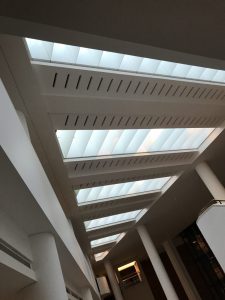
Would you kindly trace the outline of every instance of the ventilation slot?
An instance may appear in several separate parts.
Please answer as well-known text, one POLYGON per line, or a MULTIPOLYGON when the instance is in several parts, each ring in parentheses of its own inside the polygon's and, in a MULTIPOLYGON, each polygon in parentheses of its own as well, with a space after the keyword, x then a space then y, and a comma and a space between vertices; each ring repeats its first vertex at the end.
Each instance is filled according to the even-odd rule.
MULTIPOLYGON (((66 165, 69 177, 76 179, 76 182, 80 180, 84 181, 86 177, 97 175, 101 175, 105 177, 107 182, 114 178, 115 175, 124 172, 131 171, 140 172, 138 171, 143 170, 144 174, 146 172, 152 176, 157 168, 166 167, 172 167, 176 170, 180 168, 180 166, 189 164, 193 161, 197 154, 197 151, 191 151, 193 152, 171 153, 160 154, 150 155, 144 155, 140 157, 125 157, 104 159, 98 158, 93 158, 93 160, 74 161, 66 162, 66 165)), ((119 181, 124 180, 123 178, 118 178, 119 181)), ((138 174, 138 179, 140 176, 138 174)))
POLYGON ((107 92, 109 92, 110 89, 113 81, 113 79, 111 79, 109 84, 107 88, 107 92))
POLYGON ((76 84, 76 91, 79 87, 79 86, 81 79, 81 75, 79 75, 78 80, 76 84))
POLYGON ((103 80, 103 78, 101 78, 97 88, 97 90, 98 92, 100 88, 103 80))
POLYGON ((129 90, 131 85, 132 81, 130 81, 127 86, 126 91, 125 89, 125 93, 128 93, 129 90))
POLYGON ((150 95, 152 95, 154 91, 157 86, 157 82, 152 89, 150 93, 150 95))
MULTIPOLYGON (((114 178, 109 178, 106 180, 96 180, 90 181, 90 178, 87 183, 83 177, 82 182, 83 183, 78 183, 78 182, 73 185, 74 189, 80 189, 92 187, 96 186, 100 186, 114 184, 118 183, 134 181, 139 180, 143 180, 151 178, 149 177, 153 178, 171 176, 171 173, 165 172, 161 173, 155 173, 150 175, 152 176, 147 175, 137 176, 122 177, 114 178)), ((172 174, 173 175, 176 173, 172 174)))
POLYGON ((53 80, 52 87, 55 87, 56 82, 58 74, 59 73, 55 73, 53 80))
POLYGON ((116 92, 118 93, 120 89, 121 85, 123 81, 124 80, 121 80, 117 88, 116 92))
POLYGON ((88 83, 87 88, 88 91, 91 85, 92 79, 94 77, 91 76, 88 83))
POLYGON ((55 130, 62 129, 84 129, 88 130, 97 129, 120 129, 157 128, 182 128, 187 127, 192 128, 205 127, 207 128, 212 127, 216 127, 220 126, 223 121, 223 117, 213 116, 181 116, 159 115, 151 115, 153 116, 145 115, 104 115, 82 114, 77 115, 75 114, 51 114, 55 130))
POLYGON ((165 86, 165 85, 164 83, 158 93, 158 95, 161 95, 162 92, 165 86))
POLYGON ((64 88, 67 88, 68 83, 70 75, 69 73, 66 78, 66 79, 65 83, 64 88))
POLYGON ((179 101, 179 103, 182 101, 186 103, 195 100, 195 102, 213 103, 218 102, 220 103, 225 100, 225 86, 195 81, 187 81, 175 79, 168 79, 161 77, 156 78, 152 77, 149 77, 138 74, 132 75, 98 70, 96 71, 86 69, 59 67, 47 64, 43 65, 36 62, 33 66, 40 82, 42 92, 45 94, 61 95, 66 96, 81 96, 108 97, 109 95, 114 98, 130 100, 138 100, 155 101, 159 100, 164 102, 179 101))
POLYGON ((31 268, 31 264, 30 260, 29 260, 20 253, 15 249, 8 244, 4 241, 1 238, 0 241, 0 250, 4 252, 18 261, 24 265, 29 268, 31 268))

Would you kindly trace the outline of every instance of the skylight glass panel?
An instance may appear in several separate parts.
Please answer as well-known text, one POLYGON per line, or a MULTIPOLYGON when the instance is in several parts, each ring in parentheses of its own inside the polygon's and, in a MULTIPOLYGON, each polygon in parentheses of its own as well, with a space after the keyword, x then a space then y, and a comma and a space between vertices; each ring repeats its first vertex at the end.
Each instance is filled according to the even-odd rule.
POLYGON ((205 70, 205 68, 196 66, 192 66, 186 76, 188 78, 196 79, 200 79, 201 77, 201 76, 205 70))
POLYGON ((122 54, 112 52, 104 51, 103 52, 99 65, 99 67, 111 69, 119 69, 122 61, 124 57, 124 55, 122 54))
POLYGON ((218 71, 216 70, 205 68, 200 77, 200 80, 207 80, 212 81, 214 77, 218 71))
POLYGON ((135 56, 129 55, 124 55, 123 59, 120 66, 120 70, 124 70, 132 72, 136 72, 139 68, 143 59, 143 58, 135 56))
POLYGON ((108 226, 114 225, 120 223, 128 222, 129 221, 136 220, 137 217, 141 211, 142 210, 138 210, 134 211, 123 213, 105 217, 100 218, 87 221, 84 222, 85 226, 85 227, 87 231, 96 229, 108 226))
POLYGON ((58 130, 56 134, 62 151, 63 157, 67 159, 73 158, 94 157, 114 155, 124 155, 144 153, 176 151, 193 150, 198 149, 200 146, 212 132, 214 128, 173 128, 171 129, 137 129, 105 130, 58 130))
POLYGON ((51 60, 57 62, 62 62, 70 64, 75 64, 79 51, 79 47, 72 46, 56 43, 55 42, 53 48, 52 53, 51 60))
POLYGON ((148 58, 144 58, 142 61, 138 70, 138 72, 142 73, 155 74, 156 71, 160 63, 160 61, 158 60, 148 58))
POLYGON ((225 71, 217 71, 215 75, 212 80, 212 81, 219 82, 225 82, 225 71))
POLYGON ((102 56, 103 51, 99 50, 92 49, 80 47, 77 59, 76 64, 81 65, 89 66, 90 64, 94 67, 96 67, 98 66, 102 56))
POLYGON ((172 62, 161 61, 158 67, 155 72, 156 74, 161 75, 168 75, 168 76, 172 75, 172 73, 176 66, 176 64, 172 62))
POLYGON ((113 199, 122 197, 130 195, 137 195, 154 191, 158 191, 162 189, 164 185, 168 182, 171 177, 161 177, 163 178, 158 178, 143 180, 115 184, 95 187, 83 189, 76 191, 78 204, 83 204, 94 201, 109 199, 113 199))
POLYGON ((60 63, 69 63, 75 65, 83 65, 92 68, 111 69, 136 73, 143 73, 147 74, 171 77, 181 78, 189 80, 196 80, 221 83, 225 83, 225 70, 220 70, 192 65, 182 64, 180 63, 141 57, 123 53, 119 53, 102 50, 66 45, 58 47, 61 44, 45 41, 37 40, 26 38, 25 40, 29 50, 31 58, 37 60, 42 60, 50 62, 52 61, 56 61, 60 63))
POLYGON ((126 234, 123 233, 121 234, 117 234, 113 235, 98 239, 91 241, 91 246, 92 248, 96 247, 110 243, 117 242, 126 234))
POLYGON ((176 64, 176 65, 172 73, 172 76, 179 78, 185 78, 190 70, 192 66, 184 64, 176 64))
POLYGON ((31 58, 34 59, 49 61, 50 61, 52 56, 52 52, 54 44, 53 42, 44 42, 40 40, 33 39, 27 38, 26 40, 27 46, 29 50, 31 58))

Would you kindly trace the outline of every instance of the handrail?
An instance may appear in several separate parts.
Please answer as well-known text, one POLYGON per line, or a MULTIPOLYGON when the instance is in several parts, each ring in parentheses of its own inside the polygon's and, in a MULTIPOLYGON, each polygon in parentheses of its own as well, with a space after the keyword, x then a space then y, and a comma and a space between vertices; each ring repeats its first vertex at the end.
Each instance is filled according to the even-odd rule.
POLYGON ((212 199, 214 200, 208 201, 210 202, 206 204, 201 210, 198 216, 199 217, 210 207, 216 204, 223 204, 223 201, 225 205, 225 200, 218 200, 212 199))

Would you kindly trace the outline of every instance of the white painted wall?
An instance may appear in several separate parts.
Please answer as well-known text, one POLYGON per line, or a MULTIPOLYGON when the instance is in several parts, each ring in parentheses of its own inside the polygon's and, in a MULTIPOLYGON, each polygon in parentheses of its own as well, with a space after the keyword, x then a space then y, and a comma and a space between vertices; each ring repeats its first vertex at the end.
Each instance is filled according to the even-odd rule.
POLYGON ((63 276, 61 268, 57 250, 55 240, 53 235, 49 233, 41 233, 31 237, 31 242, 32 250, 34 257, 33 269, 36 273, 37 278, 37 282, 21 290, 19 298, 21 300, 60 300, 66 300, 68 299, 63 276))
POLYGON ((31 249, 28 237, 25 232, 21 229, 20 229, 18 225, 14 223, 14 221, 9 218, 3 211, 0 211, 0 239, 2 240, 13 248, 17 250, 17 251, 29 260, 32 261, 32 256, 31 249))
POLYGON ((64 244, 85 276, 98 295, 97 287, 90 275, 89 266, 77 240, 71 227, 63 211, 52 187, 48 179, 24 128, 14 108, 1 80, 0 81, 0 144, 4 151, 31 193, 42 211, 43 211, 53 228, 64 244))
MULTIPOLYGON (((35 272, 18 261, 6 253, 0 250, 0 265, 2 265, 6 266, 12 270, 23 275, 24 276, 31 279, 34 283, 36 281, 36 277, 35 272)), ((2 281, 2 278, 1 279, 2 281)))
POLYGON ((201 215, 200 216, 197 221, 197 225, 202 233, 208 244, 221 266, 224 272, 225 272, 225 205, 224 205, 217 204, 210 207, 201 215))

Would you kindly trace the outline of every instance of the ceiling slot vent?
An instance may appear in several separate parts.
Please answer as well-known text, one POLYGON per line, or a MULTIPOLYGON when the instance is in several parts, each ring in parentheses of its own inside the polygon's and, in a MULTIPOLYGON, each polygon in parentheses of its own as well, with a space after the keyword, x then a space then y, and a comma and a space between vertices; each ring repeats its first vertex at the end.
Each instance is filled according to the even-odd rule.
POLYGON ((79 87, 80 82, 81 80, 81 75, 79 75, 76 85, 76 91, 79 87))
POLYGON ((223 120, 223 116, 214 116, 216 115, 208 116, 189 116, 153 115, 115 115, 101 114, 97 115, 93 114, 70 114, 52 114, 50 115, 52 119, 54 128, 56 129, 85 129, 89 130, 94 129, 122 129, 155 128, 184 128, 188 127, 193 128, 201 127, 212 128, 220 126, 223 120))
POLYGON ((68 174, 70 178, 77 178, 81 177, 99 175, 103 175, 103 178, 108 177, 114 174, 118 174, 122 172, 133 171, 137 171, 142 170, 150 174, 157 168, 164 167, 169 167, 173 166, 178 169, 180 165, 181 166, 192 163, 195 158, 197 154, 197 151, 192 151, 190 152, 176 153, 172 153, 145 155, 138 157, 133 156, 133 157, 107 158, 95 158, 87 160, 69 161, 65 162, 67 168, 68 174))
POLYGON ((55 73, 53 80, 52 87, 55 87, 56 81, 57 79, 57 75, 59 74, 55 73))
POLYGON ((42 94, 54 95, 57 94, 62 96, 82 96, 89 95, 102 98, 107 97, 129 100, 164 101, 168 102, 173 101, 182 101, 187 103, 189 101, 202 102, 203 99, 205 103, 213 103, 224 99, 225 95, 225 89, 223 85, 207 84, 207 82, 189 81, 159 77, 158 78, 136 74, 132 75, 99 70, 97 71, 85 69, 73 68, 69 68, 55 65, 41 64, 42 63, 33 62, 33 67, 36 73, 40 83, 42 94))

